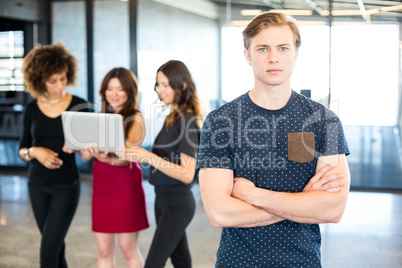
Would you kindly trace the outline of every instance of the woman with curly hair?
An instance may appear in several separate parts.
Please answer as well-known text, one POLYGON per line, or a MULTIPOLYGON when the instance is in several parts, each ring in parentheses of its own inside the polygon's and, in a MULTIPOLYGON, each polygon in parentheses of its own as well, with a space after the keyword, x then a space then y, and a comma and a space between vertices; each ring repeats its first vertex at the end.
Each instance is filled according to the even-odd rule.
POLYGON ((191 256, 185 231, 194 216, 195 208, 195 202, 191 187, 195 176, 196 164, 196 155, 199 142, 199 133, 200 105, 195 85, 189 71, 182 61, 171 60, 162 65, 157 71, 155 90, 163 103, 170 106, 170 111, 161 130, 156 138, 151 152, 141 148, 126 148, 125 152, 120 152, 119 156, 137 162, 141 162, 151 165, 150 178, 150 183, 154 185, 156 196, 154 209, 157 227, 145 263, 145 268, 157 268, 164 267, 169 256, 174 267, 191 267, 191 256))
MULTIPOLYGON (((64 149, 64 140, 61 115, 62 111, 90 111, 90 104, 83 99, 66 92, 66 85, 74 86, 76 81, 77 62, 74 56, 60 43, 52 45, 38 45, 25 56, 22 68, 26 90, 34 99, 25 108, 23 119, 23 130, 20 142, 19 157, 29 163, 28 171, 29 175, 28 187, 31 204, 34 216, 42 236, 40 244, 40 267, 67 267, 65 256, 65 245, 64 240, 78 205, 80 190, 80 181, 74 153, 64 149)), ((80 155, 85 160, 89 159, 90 155, 80 155)))

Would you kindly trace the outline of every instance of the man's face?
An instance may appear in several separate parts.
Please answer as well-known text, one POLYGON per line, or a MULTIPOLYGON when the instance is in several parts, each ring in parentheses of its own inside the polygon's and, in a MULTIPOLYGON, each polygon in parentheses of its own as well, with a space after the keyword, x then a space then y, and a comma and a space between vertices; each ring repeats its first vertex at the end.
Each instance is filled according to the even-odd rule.
POLYGON ((271 27, 264 29, 254 37, 252 38, 248 49, 243 50, 245 57, 248 63, 252 68, 254 73, 256 86, 290 86, 290 79, 297 56, 298 51, 295 46, 294 36, 292 30, 287 26, 281 26, 277 27, 271 27))

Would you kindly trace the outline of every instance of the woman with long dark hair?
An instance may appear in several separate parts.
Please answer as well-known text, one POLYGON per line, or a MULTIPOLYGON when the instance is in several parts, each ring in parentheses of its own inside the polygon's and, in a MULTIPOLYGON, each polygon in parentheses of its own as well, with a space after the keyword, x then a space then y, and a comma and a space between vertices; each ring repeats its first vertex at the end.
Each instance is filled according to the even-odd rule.
POLYGON ((161 130, 156 138, 151 152, 141 148, 129 148, 124 152, 120 152, 120 156, 132 161, 146 163, 152 166, 150 173, 150 182, 155 188, 156 197, 155 202, 155 216, 157 226, 145 264, 145 268, 155 268, 164 267, 169 256, 174 267, 191 267, 191 256, 185 231, 194 216, 195 208, 195 202, 191 187, 195 176, 196 164, 196 155, 199 142, 199 121, 201 114, 199 101, 195 85, 188 69, 182 61, 171 60, 162 65, 157 71, 155 89, 161 101, 165 104, 170 106, 170 111, 161 130))

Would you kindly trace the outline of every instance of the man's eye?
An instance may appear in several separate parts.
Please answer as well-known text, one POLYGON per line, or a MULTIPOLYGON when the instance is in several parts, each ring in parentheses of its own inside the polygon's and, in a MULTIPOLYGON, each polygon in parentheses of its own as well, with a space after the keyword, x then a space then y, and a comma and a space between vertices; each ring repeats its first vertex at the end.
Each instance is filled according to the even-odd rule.
POLYGON ((265 52, 266 50, 267 52, 267 48, 260 48, 257 50, 265 52))
POLYGON ((286 47, 280 47, 280 51, 287 51, 289 49, 286 47))

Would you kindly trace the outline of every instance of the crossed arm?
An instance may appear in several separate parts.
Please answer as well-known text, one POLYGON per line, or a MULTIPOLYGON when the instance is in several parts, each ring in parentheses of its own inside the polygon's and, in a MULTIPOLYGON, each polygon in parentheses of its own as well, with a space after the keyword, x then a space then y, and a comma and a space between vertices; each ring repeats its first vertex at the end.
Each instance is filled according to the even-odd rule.
POLYGON ((301 193, 295 193, 277 192, 255 187, 253 183, 243 178, 234 179, 233 170, 204 168, 200 170, 200 184, 203 203, 208 217, 213 226, 218 227, 252 227, 269 225, 286 219, 302 223, 322 223, 337 222, 341 219, 346 203, 350 182, 349 170, 345 155, 336 155, 318 158, 316 173, 301 193))

